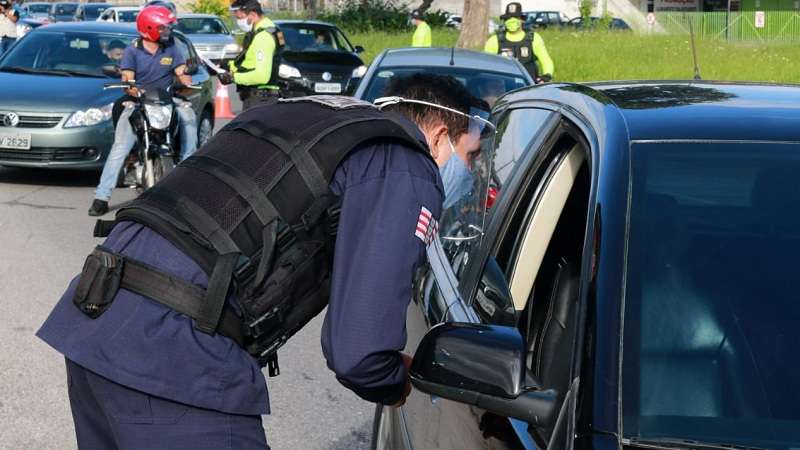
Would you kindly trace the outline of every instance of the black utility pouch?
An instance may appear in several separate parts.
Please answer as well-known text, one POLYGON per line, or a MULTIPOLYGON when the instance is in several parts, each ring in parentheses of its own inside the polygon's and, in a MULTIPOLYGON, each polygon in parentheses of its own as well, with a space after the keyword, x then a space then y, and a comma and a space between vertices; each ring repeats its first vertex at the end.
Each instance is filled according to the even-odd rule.
POLYGON ((72 302, 85 314, 93 319, 97 318, 109 308, 120 286, 123 268, 123 260, 120 256, 104 250, 98 247, 86 259, 72 302))

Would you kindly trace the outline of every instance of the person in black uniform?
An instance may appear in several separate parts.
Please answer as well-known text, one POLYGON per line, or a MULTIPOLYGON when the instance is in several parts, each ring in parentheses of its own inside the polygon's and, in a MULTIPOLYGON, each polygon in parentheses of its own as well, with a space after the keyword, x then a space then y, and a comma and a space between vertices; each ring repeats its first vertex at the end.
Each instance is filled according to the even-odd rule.
MULTIPOLYGON (((451 177, 442 182, 439 167, 463 166, 478 149, 478 139, 472 132, 469 109, 479 102, 454 78, 422 75, 399 85, 392 105, 410 126, 417 125, 417 139, 430 155, 395 139, 370 140, 352 149, 335 170, 329 190, 342 201, 330 286, 330 301, 322 340, 328 363, 342 383, 367 400, 388 405, 401 404, 409 392, 407 369, 409 358, 399 352, 404 346, 405 311, 411 295, 412 272, 422 261, 434 226, 420 232, 420 218, 425 214, 431 224, 439 217, 451 177)), ((266 383, 258 361, 226 334, 200 332, 192 318, 123 286, 113 294, 112 302, 100 316, 88 316, 72 302, 80 296, 81 278, 77 276, 36 335, 66 357, 69 396, 79 449, 247 450, 268 448, 260 416, 270 412, 266 383)), ((102 246, 113 252, 138 261, 181 281, 205 289, 214 281, 200 265, 166 237, 143 223, 119 220, 102 246)), ((263 114, 280 104, 255 107, 245 119, 263 114)), ((225 152, 259 152, 258 146, 239 149, 225 147, 225 152)), ((203 149, 183 164, 188 167, 209 152, 203 149)), ((209 192, 194 189, 194 201, 200 203, 209 192)), ((238 305, 238 300, 227 294, 226 305, 238 305)), ((169 178, 173 180, 180 176, 178 168, 169 178)))

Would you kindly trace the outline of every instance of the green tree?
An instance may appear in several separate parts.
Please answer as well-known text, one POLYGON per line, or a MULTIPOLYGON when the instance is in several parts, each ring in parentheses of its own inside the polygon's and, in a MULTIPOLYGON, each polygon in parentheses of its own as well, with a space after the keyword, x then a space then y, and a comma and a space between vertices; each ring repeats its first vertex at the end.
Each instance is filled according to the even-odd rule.
POLYGON ((196 2, 188 5, 190 10, 195 13, 212 14, 224 18, 229 15, 229 3, 224 0, 197 0, 196 2))

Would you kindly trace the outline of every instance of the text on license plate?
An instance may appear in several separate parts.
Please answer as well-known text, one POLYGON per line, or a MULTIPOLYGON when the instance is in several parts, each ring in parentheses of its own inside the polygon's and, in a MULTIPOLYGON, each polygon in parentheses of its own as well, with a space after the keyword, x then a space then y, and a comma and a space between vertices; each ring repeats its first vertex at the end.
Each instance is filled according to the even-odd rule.
POLYGON ((320 93, 342 93, 342 87, 340 83, 315 83, 315 92, 320 93))
POLYGON ((24 150, 29 150, 31 147, 31 134, 15 133, 0 133, 0 148, 6 148, 24 150))

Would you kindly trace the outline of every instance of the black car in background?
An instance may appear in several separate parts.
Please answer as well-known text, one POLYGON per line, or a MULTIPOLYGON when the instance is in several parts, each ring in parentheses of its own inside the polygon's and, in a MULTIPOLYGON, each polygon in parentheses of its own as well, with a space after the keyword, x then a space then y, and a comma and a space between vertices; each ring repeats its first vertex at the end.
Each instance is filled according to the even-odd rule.
POLYGON ((553 84, 518 90, 501 98, 493 111, 498 135, 483 142, 482 158, 472 162, 492 183, 475 185, 471 193, 443 213, 439 225, 441 246, 433 245, 430 268, 438 261, 441 275, 422 268, 418 274, 407 315, 408 353, 415 356, 409 375, 415 388, 402 408, 377 407, 374 448, 444 450, 480 449, 617 450, 656 449, 704 450, 761 449, 786 450, 800 448, 800 360, 796 356, 800 336, 796 265, 800 248, 800 87, 702 82, 640 82, 581 85, 553 84), (495 203, 487 205, 488 186, 500 191, 495 203))
POLYGON ((387 89, 395 80, 419 73, 426 73, 452 76, 462 83, 472 94, 483 99, 491 106, 500 97, 508 91, 532 85, 533 81, 529 74, 517 60, 487 53, 463 49, 433 48, 401 48, 385 50, 375 58, 360 83, 354 95, 356 98, 370 102, 385 95, 387 89))
POLYGON ((106 3, 81 3, 75 13, 74 18, 75 21, 96 21, 103 11, 112 6, 106 3))
POLYGON ((368 69, 358 55, 365 50, 359 46, 353 46, 341 30, 332 24, 315 21, 278 20, 274 22, 284 34, 286 42, 279 70, 281 89, 284 95, 288 97, 316 94, 344 94, 354 90, 358 81, 368 69))
POLYGON ((530 30, 537 28, 545 29, 549 27, 561 27, 567 24, 569 20, 565 14, 558 11, 529 11, 524 13, 526 16, 525 27, 530 30))
POLYGON ((79 3, 67 2, 60 2, 52 4, 49 17, 51 22, 67 22, 74 21, 74 17, 78 9, 79 3))
MULTIPOLYGON (((582 17, 577 17, 572 19, 565 25, 579 30, 588 29, 593 29, 599 26, 603 18, 592 16, 589 20, 588 24, 584 21, 582 17)), ((612 18, 606 27, 612 31, 631 31, 630 27, 622 18, 612 18)))

